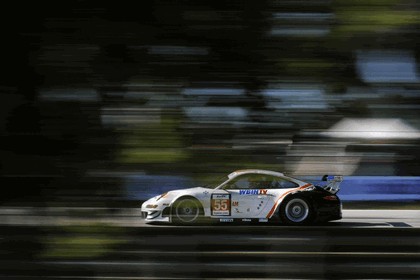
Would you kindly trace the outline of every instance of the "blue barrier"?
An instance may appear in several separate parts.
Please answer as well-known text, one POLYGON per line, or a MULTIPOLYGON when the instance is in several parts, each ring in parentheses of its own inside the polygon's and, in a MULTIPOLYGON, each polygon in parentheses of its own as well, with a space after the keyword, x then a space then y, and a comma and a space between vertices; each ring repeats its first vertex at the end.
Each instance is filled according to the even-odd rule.
MULTIPOLYGON (((420 177, 408 176, 344 176, 344 180, 340 185, 339 197, 344 201, 382 201, 389 202, 396 201, 420 201, 420 177)), ((320 182, 315 181, 313 177, 305 177, 310 181, 316 184, 320 182)))
POLYGON ((129 175, 124 178, 124 182, 126 194, 126 198, 130 200, 136 200, 143 201, 171 190, 189 188, 195 187, 194 181, 188 177, 184 176, 155 175, 154 175, 129 175))
MULTIPOLYGON (((338 194, 342 201, 382 201, 387 202, 420 201, 420 177, 396 176, 344 176, 344 180, 340 185, 340 190, 338 194)), ((142 201, 171 190, 195 187, 201 185, 196 183, 190 178, 186 176, 171 176, 149 175, 133 175, 125 177, 125 182, 126 198, 133 200, 138 200, 142 201)), ((300 179, 320 185, 326 184, 321 181, 322 176, 316 177, 312 176, 300 177, 300 179)))

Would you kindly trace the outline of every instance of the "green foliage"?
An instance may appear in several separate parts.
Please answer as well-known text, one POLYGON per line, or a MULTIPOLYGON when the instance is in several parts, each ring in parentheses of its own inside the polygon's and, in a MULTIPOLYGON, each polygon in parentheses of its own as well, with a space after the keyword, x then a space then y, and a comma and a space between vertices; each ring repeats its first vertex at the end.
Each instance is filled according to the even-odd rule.
POLYGON ((183 141, 178 130, 177 132, 178 123, 176 119, 165 118, 159 123, 148 123, 137 127, 133 127, 128 131, 123 131, 121 142, 121 149, 118 160, 123 163, 170 163, 182 161, 187 159, 188 155, 183 146, 183 141))
POLYGON ((398 5, 401 1, 392 0, 388 1, 378 1, 374 0, 370 1, 350 0, 352 1, 337 1, 335 7, 335 13, 338 24, 335 30, 338 33, 347 36, 353 33, 368 32, 382 32, 414 24, 420 23, 420 16, 418 11, 403 9, 403 6, 398 5))
POLYGON ((41 253, 40 258, 59 259, 88 259, 101 257, 112 252, 116 246, 125 242, 121 237, 117 237, 123 231, 119 228, 97 224, 93 225, 73 226, 66 226, 55 229, 46 236, 43 243, 45 244, 45 250, 41 253))

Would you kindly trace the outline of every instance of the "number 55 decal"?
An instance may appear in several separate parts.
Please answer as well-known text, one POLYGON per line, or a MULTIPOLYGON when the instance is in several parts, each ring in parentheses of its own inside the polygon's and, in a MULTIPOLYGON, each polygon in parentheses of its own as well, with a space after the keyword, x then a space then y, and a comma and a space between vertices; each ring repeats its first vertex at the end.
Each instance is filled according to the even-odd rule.
POLYGON ((211 199, 211 215, 214 216, 230 216, 231 214, 231 199, 230 194, 212 194, 211 199))

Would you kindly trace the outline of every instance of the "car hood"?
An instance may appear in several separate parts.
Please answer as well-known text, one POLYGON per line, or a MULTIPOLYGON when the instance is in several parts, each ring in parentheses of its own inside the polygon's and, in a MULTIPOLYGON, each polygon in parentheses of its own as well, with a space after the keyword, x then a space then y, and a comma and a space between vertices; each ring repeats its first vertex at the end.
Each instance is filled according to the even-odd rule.
POLYGON ((168 194, 172 195, 176 194, 185 193, 189 194, 202 193, 206 191, 212 191, 213 189, 201 187, 194 187, 192 188, 182 189, 169 191, 168 194))

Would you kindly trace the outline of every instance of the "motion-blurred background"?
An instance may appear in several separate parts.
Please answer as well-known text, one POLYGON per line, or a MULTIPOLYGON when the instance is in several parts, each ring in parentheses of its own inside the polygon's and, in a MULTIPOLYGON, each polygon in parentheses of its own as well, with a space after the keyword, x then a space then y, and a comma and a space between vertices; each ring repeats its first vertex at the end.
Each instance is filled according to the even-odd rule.
POLYGON ((78 1, 14 2, 3 7, 1 54, 2 77, 0 103, 2 206, 89 206, 114 208, 139 205, 138 201, 172 188, 181 188, 199 184, 241 168, 264 168, 319 180, 323 174, 341 174, 346 176, 341 193, 344 201, 403 201, 412 205, 420 200, 419 179, 420 135, 419 12, 419 1, 405 0, 282 1, 267 0, 263 1, 142 1, 138 2, 78 1))
POLYGON ((297 228, 263 226, 186 228, 178 227, 148 227, 141 223, 139 208, 143 200, 168 190, 201 185, 241 168, 258 168, 278 171, 317 182, 325 174, 346 176, 339 193, 346 209, 419 209, 420 195, 420 48, 420 2, 415 0, 342 0, 166 1, 7 1, 1 5, 0 82, 0 279, 135 279, 220 277, 326 279, 419 279, 419 234, 412 224, 419 212, 369 212, 378 219, 368 220, 358 213, 361 219, 334 223, 331 227, 297 228), (410 217, 409 223, 400 219, 410 217))

